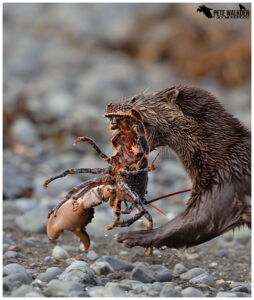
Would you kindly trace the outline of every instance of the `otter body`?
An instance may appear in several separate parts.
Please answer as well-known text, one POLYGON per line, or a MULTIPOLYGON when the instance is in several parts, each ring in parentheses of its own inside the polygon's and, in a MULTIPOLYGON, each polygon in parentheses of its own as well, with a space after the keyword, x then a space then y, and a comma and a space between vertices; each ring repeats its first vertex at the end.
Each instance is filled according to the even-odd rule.
POLYGON ((249 130, 242 125, 238 119, 228 112, 212 94, 198 87, 184 86, 175 86, 152 94, 135 96, 124 101, 108 105, 107 112, 126 112, 135 107, 142 113, 147 131, 151 149, 152 150, 159 146, 168 146, 175 151, 192 182, 192 192, 186 206, 185 210, 175 218, 161 227, 148 231, 136 231, 118 234, 115 238, 130 248, 137 245, 147 247, 152 246, 159 247, 164 245, 174 248, 190 247, 207 241, 231 229, 245 224, 251 227, 251 135, 249 130))

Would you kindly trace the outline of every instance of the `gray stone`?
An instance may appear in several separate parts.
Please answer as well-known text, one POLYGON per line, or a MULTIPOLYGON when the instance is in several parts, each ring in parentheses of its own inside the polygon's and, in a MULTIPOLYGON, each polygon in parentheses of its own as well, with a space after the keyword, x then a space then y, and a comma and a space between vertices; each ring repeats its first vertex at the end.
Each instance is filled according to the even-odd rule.
POLYGON ((248 293, 242 292, 235 292, 238 298, 239 297, 250 297, 252 296, 248 293))
POLYGON ((110 287, 118 287, 123 290, 127 291, 132 290, 131 286, 128 284, 127 284, 120 282, 112 282, 108 281, 105 285, 107 288, 110 287))
POLYGON ((184 289, 182 292, 183 297, 204 297, 204 294, 200 291, 198 289, 191 287, 187 287, 189 288, 184 289))
POLYGON ((147 283, 142 285, 138 288, 135 290, 139 291, 143 291, 148 292, 153 291, 160 292, 162 289, 164 285, 160 282, 155 282, 153 283, 147 283))
POLYGON ((227 251, 222 249, 223 250, 219 250, 216 254, 216 256, 221 257, 226 257, 227 259, 228 255, 227 251))
POLYGON ((31 297, 35 298, 40 297, 44 297, 42 294, 36 291, 32 291, 28 292, 25 296, 26 297, 31 297))
POLYGON ((207 272, 204 269, 200 268, 193 268, 188 271, 180 275, 180 278, 183 280, 189 280, 201 274, 207 272))
POLYGON ((157 280, 153 277, 154 272, 150 270, 146 267, 142 266, 138 266, 133 269, 130 275, 130 277, 131 279, 139 281, 145 283, 151 283, 157 280))
POLYGON ((118 287, 116 286, 111 286, 107 287, 93 287, 87 290, 88 294, 92 297, 124 297, 126 296, 126 292, 118 287))
POLYGON ((3 289, 7 291, 10 291, 16 289, 23 284, 30 284, 31 282, 31 278, 26 275, 18 273, 14 274, 11 274, 3 278, 3 289))
POLYGON ((55 264, 56 263, 56 259, 51 256, 47 256, 44 258, 44 262, 47 264, 55 264))
POLYGON ((218 293, 217 293, 216 297, 237 297, 237 294, 236 293, 228 292, 220 292, 218 293))
MULTIPOLYGON (((34 209, 39 208, 39 203, 34 200, 35 199, 27 198, 18 198, 18 199, 13 201, 13 202, 18 209, 22 212, 24 213, 30 210, 34 209)), ((29 238, 31 239, 35 239, 37 238, 31 237, 29 238)))
POLYGON ((17 142, 28 145, 28 146, 32 146, 38 143, 40 139, 36 128, 28 119, 17 119, 13 124, 11 128, 11 133, 15 141, 16 142, 17 142))
POLYGON ((182 297, 182 293, 178 291, 173 287, 172 286, 171 284, 167 284, 165 285, 164 286, 162 290, 161 289, 160 297, 182 297))
POLYGON ((3 244, 14 245, 15 243, 9 238, 5 232, 3 232, 3 244))
POLYGON ((215 280, 213 276, 207 273, 203 273, 189 280, 189 282, 193 284, 197 284, 202 283, 210 285, 207 283, 213 282, 214 284, 212 285, 216 285, 215 280))
POLYGON ((53 279, 56 279, 58 275, 62 273, 62 270, 60 268, 56 267, 51 267, 46 270, 46 272, 42 273, 37 276, 37 278, 44 282, 48 282, 53 279))
POLYGON ((3 275, 20 274, 21 274, 28 277, 29 279, 30 277, 30 276, 27 272, 26 270, 22 265, 14 263, 10 263, 12 264, 9 264, 5 266, 4 265, 3 271, 3 275))
POLYGON ((124 288, 123 287, 123 286, 129 289, 136 289, 142 286, 144 284, 141 282, 136 280, 124 279, 123 281, 122 279, 120 283, 123 289, 126 289, 124 288))
POLYGON ((92 261, 93 261, 99 258, 99 255, 93 250, 89 250, 87 254, 87 258, 92 261))
POLYGON ((94 272, 86 262, 80 261, 74 261, 71 265, 67 267, 65 271, 59 276, 59 279, 65 281, 75 281, 77 282, 91 284, 96 283, 97 279, 94 273, 94 272))
POLYGON ((3 256, 4 259, 14 258, 22 260, 25 260, 26 258, 27 257, 15 251, 7 251, 3 256))
POLYGON ((110 265, 108 262, 104 261, 98 261, 94 263, 90 266, 98 275, 106 275, 110 273, 114 272, 114 270, 110 265))
POLYGON ((173 275, 175 277, 177 277, 183 273, 187 272, 188 270, 186 267, 179 263, 174 266, 173 275))
POLYGON ((171 271, 167 268, 161 265, 152 265, 148 267, 150 271, 154 272, 153 273, 153 277, 154 277, 156 281, 161 282, 168 282, 172 280, 172 275, 171 271))
POLYGON ((21 286, 12 292, 11 295, 13 297, 26 297, 27 295, 28 294, 32 292, 33 293, 38 293, 40 294, 38 290, 38 289, 35 288, 29 285, 21 285, 21 286))
POLYGON ((230 291, 238 292, 251 293, 251 285, 249 283, 245 282, 234 282, 229 286, 233 289, 230 291))
POLYGON ((53 249, 52 253, 52 257, 56 259, 62 259, 69 258, 69 254, 66 250, 59 246, 55 246, 53 249))
POLYGON ((52 279, 48 284, 48 286, 45 292, 46 297, 47 296, 54 297, 70 297, 87 296, 87 293, 83 291, 83 287, 81 283, 73 281, 61 281, 56 279, 52 279))
POLYGON ((29 211, 24 214, 16 219, 16 224, 24 231, 35 233, 45 233, 46 231, 46 225, 48 212, 47 208, 40 207, 42 208, 37 208, 29 211))
POLYGON ((114 270, 118 271, 132 271, 134 267, 133 265, 125 261, 116 258, 111 256, 106 256, 106 255, 102 257, 103 260, 109 263, 114 270))

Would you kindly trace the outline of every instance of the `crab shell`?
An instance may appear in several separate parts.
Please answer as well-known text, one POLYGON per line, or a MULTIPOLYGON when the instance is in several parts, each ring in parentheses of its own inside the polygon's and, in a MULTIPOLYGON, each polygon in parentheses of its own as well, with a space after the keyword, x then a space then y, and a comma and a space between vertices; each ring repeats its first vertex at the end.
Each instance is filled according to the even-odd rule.
POLYGON ((80 241, 84 246, 85 251, 89 249, 90 245, 90 240, 89 236, 85 230, 85 226, 90 223, 93 217, 94 213, 94 208, 87 209, 83 209, 79 205, 74 212, 72 201, 68 200, 59 208, 55 216, 54 211, 49 217, 47 223, 47 233, 49 240, 55 243, 58 238, 63 231, 66 230, 73 232, 77 236, 79 237, 80 241))

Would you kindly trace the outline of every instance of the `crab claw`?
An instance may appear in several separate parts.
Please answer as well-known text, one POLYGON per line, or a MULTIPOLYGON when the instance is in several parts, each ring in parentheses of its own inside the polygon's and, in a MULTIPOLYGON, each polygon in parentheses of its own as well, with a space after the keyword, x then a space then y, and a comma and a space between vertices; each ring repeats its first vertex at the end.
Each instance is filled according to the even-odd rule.
POLYGON ((48 217, 47 226, 47 233, 49 240, 55 243, 58 238, 63 231, 66 230, 72 231, 76 235, 77 235, 84 246, 84 250, 88 250, 90 245, 90 239, 88 235, 85 230, 85 226, 90 223, 93 217, 94 212, 93 208, 85 209, 79 207, 74 212, 72 200, 68 200, 58 209, 56 217, 53 213, 48 217))

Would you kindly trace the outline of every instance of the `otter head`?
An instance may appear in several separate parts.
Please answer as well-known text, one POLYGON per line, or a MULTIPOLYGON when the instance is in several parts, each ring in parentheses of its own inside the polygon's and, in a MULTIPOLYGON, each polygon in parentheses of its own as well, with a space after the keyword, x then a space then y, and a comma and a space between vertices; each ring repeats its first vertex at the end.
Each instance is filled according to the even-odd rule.
POLYGON ((110 103, 107 107, 106 111, 109 113, 121 112, 126 113, 134 107, 139 110, 142 115, 144 124, 147 130, 148 139, 152 150, 159 146, 170 145, 172 148, 179 143, 184 134, 185 137, 189 129, 193 128, 195 122, 193 121, 191 117, 185 117, 183 112, 179 104, 179 100, 181 99, 181 87, 171 87, 152 94, 141 94, 116 103, 110 103), (180 133, 182 127, 184 133, 180 133))

